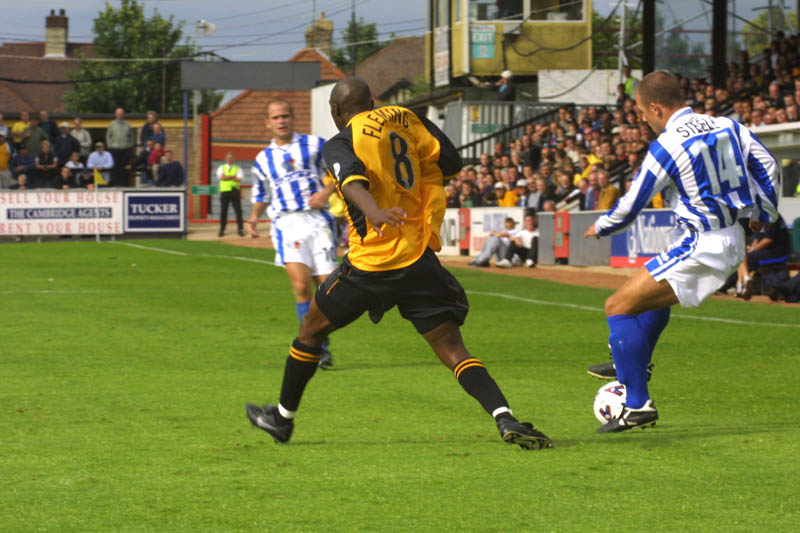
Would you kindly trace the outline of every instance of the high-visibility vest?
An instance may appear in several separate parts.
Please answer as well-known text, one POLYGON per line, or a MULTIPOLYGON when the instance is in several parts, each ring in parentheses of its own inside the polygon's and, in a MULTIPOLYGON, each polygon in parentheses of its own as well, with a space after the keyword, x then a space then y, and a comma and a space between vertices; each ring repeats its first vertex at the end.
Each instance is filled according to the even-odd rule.
MULTIPOLYGON (((239 182, 232 180, 220 180, 219 188, 220 192, 227 192, 233 190, 238 190, 240 186, 239 182)), ((224 177, 231 177, 235 178, 238 174, 240 168, 236 165, 230 165, 225 164, 221 166, 224 177)))

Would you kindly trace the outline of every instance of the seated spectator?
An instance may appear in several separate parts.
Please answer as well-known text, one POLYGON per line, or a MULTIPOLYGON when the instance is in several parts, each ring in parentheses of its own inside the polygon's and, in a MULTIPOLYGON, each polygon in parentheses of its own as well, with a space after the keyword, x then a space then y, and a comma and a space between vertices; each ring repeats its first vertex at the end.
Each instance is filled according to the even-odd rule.
POLYGON ((543 207, 542 211, 547 212, 555 212, 556 210, 556 205, 554 201, 552 200, 546 200, 543 205, 543 207))
POLYGON ((60 189, 68 189, 76 187, 76 183, 69 168, 65 166, 63 166, 60 171, 58 178, 55 184, 55 188, 60 189))
POLYGON ((29 174, 35 172, 35 158, 28 153, 27 147, 23 144, 19 148, 16 154, 11 159, 10 165, 13 179, 16 179, 21 174, 29 174))
POLYGON ((496 255, 496 261, 500 261, 505 257, 505 253, 510 243, 510 238, 517 235, 518 230, 515 230, 516 223, 513 218, 507 217, 504 222, 505 231, 491 231, 484 244, 480 253, 468 266, 483 267, 489 267, 491 258, 496 255))
POLYGON ((153 148, 154 143, 152 139, 145 140, 145 145, 133 161, 125 167, 129 170, 133 169, 139 172, 140 182, 141 186, 153 186, 155 182, 153 179, 152 168, 150 164, 150 158, 153 148))
POLYGON ((502 182, 497 182, 494 186, 497 197, 498 206, 503 207, 513 207, 517 205, 519 198, 516 193, 517 192, 507 190, 506 185, 502 182))
POLYGON ((166 150, 164 153, 165 162, 158 167, 158 175, 157 186, 162 187, 179 187, 184 185, 184 171, 182 165, 178 162, 173 160, 173 155, 170 150, 166 150))
POLYGON ((517 195, 518 199, 516 205, 524 207, 526 204, 527 194, 527 190, 528 182, 524 179, 517 179, 515 184, 515 188, 513 192, 517 195))
POLYGON ((85 165, 80 159, 80 152, 73 152, 64 166, 70 170, 74 184, 79 187, 86 187, 85 182, 93 180, 91 173, 87 171, 85 165))
POLYGON ((489 190, 488 190, 483 194, 481 199, 483 207, 498 207, 498 200, 497 195, 493 187, 489 190))
POLYGON ((526 201, 526 207, 532 208, 538 211, 543 210, 545 201, 553 199, 548 186, 547 181, 544 177, 540 176, 535 179, 535 191, 528 193, 526 201))
POLYGON ((600 191, 596 209, 605 211, 612 208, 621 196, 621 191, 614 185, 610 183, 610 178, 608 172, 604 170, 599 170, 597 174, 598 184, 600 191))
POLYGON ((7 127, 5 131, 0 130, 0 188, 9 188, 14 182, 11 167, 13 154, 14 154, 13 148, 7 138, 7 127))
POLYGON ((60 131, 59 131, 54 142, 53 149, 60 165, 64 165, 70 158, 73 152, 80 152, 80 144, 77 139, 70 134, 69 125, 67 122, 60 122, 60 131))
POLYGON ((27 175, 23 173, 20 174, 15 177, 15 182, 9 188, 13 190, 24 190, 28 189, 27 184, 27 175))
POLYGON ((459 200, 459 191, 455 184, 452 181, 445 186, 446 198, 446 207, 451 208, 456 208, 460 207, 459 200))
POLYGON ((557 184, 554 196, 556 203, 563 201, 572 194, 574 188, 572 184, 572 181, 566 173, 562 171, 558 171, 556 174, 556 178, 557 184))
POLYGON ((97 142, 95 145, 95 151, 89 155, 87 163, 87 169, 92 171, 92 183, 96 182, 95 178, 98 174, 104 183, 100 183, 106 185, 110 183, 110 172, 114 165, 114 161, 111 153, 105 150, 105 146, 103 142, 97 142))
POLYGON ((58 160, 51 148, 51 144, 48 140, 44 140, 41 144, 40 152, 35 161, 35 183, 32 188, 51 188, 56 187, 58 179, 58 160))
POLYGON ((461 207, 477 207, 481 205, 481 196, 475 189, 472 181, 463 181, 460 186, 460 191, 458 199, 459 205, 461 207))
POLYGON ((151 171, 154 176, 158 174, 158 167, 161 163, 162 158, 165 154, 162 143, 154 142, 150 154, 148 162, 151 168, 151 171))
POLYGON ((538 257, 538 244, 539 234, 535 215, 531 214, 527 214, 524 218, 524 228, 518 232, 514 236, 510 237, 510 241, 504 258, 496 263, 496 267, 507 268, 516 265, 518 260, 527 267, 532 268, 536 266, 538 257))
POLYGON ((765 270, 774 271, 785 271, 791 250, 791 238, 783 217, 779 216, 776 222, 765 226, 759 231, 753 234, 751 242, 747 247, 746 259, 741 264, 738 270, 736 293, 744 299, 749 300, 752 294, 752 276, 755 271, 761 271, 763 278, 765 270))

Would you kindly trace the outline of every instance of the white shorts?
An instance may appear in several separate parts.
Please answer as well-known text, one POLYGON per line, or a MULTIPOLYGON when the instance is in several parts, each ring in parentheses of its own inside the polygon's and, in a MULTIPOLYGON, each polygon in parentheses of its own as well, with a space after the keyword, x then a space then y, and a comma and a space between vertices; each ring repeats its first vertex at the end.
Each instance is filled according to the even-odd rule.
POLYGON ((737 223, 729 227, 706 232, 695 232, 687 231, 664 252, 647 262, 645 266, 656 281, 667 280, 682 306, 689 307, 697 306, 720 288, 745 258, 745 238, 743 228, 737 223))
POLYGON ((333 241, 333 217, 324 211, 305 211, 301 212, 282 214, 273 221, 270 229, 272 240, 276 250, 276 263, 282 265, 289 263, 302 263, 310 267, 312 275, 326 275, 332 272, 338 265, 336 254, 336 248, 333 241))

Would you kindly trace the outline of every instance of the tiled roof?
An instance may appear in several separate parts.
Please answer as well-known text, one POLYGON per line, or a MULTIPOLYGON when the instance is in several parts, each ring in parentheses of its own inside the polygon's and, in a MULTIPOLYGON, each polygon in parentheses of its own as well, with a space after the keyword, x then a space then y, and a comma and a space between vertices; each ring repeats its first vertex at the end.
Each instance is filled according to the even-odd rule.
POLYGON ((320 81, 338 81, 348 75, 336 66, 322 54, 314 48, 304 48, 289 59, 290 62, 320 62, 321 77, 320 81))
POLYGON ((311 100, 310 91, 261 91, 249 90, 243 92, 226 105, 212 114, 212 136, 213 140, 260 141, 268 141, 270 138, 265 126, 266 108, 268 101, 275 99, 282 99, 288 101, 294 109, 294 127, 297 132, 308 132, 311 128, 310 112, 311 100))
MULTIPOLYGON (((4 77, 23 80, 36 80, 59 81, 68 79, 68 73, 77 67, 77 62, 51 58, 44 58, 44 42, 35 43, 5 43, 0 46, 0 70, 4 77), (4 56, 26 56, 32 59, 20 57, 1 57, 4 56)), ((27 111, 47 110, 56 113, 65 111, 66 107, 62 97, 70 88, 71 84, 24 84, 0 81, 0 110, 6 114, 27 111)), ((91 58, 93 47, 92 43, 69 43, 66 54, 68 58, 78 57, 81 53, 91 58)))
MULTIPOLYGON (((309 132, 311 128, 311 98, 310 91, 267 91, 245 90, 225 105, 212 113, 212 136, 213 140, 260 141, 268 142, 270 138, 265 126, 266 106, 269 101, 275 99, 283 99, 288 101, 294 109, 294 127, 297 132, 309 132)), ((315 49, 306 48, 294 55, 289 61, 300 62, 319 61, 321 70, 321 81, 335 81, 343 78, 347 75, 333 64, 323 55, 315 49)))
POLYGON ((356 69, 356 74, 368 83, 374 96, 378 99, 386 99, 386 93, 403 81, 413 83, 415 79, 424 74, 425 54, 425 47, 424 36, 398 38, 385 47, 362 62, 356 69))

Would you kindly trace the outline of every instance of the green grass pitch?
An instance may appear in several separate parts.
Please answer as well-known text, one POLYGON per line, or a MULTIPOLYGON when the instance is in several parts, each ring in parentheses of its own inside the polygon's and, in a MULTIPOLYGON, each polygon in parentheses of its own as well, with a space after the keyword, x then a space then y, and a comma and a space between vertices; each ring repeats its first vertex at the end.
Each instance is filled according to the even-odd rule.
POLYGON ((607 360, 607 329, 601 310, 607 291, 453 268, 470 295, 471 311, 462 333, 472 354, 483 359, 520 419, 532 421, 555 440, 551 450, 525 452, 501 442, 492 421, 461 388, 410 325, 392 310, 377 327, 364 317, 332 337, 336 368, 316 374, 302 403, 291 444, 278 446, 264 433, 249 427, 243 403, 276 401, 288 347, 298 328, 286 273, 270 264, 273 252, 204 242, 145 240, 112 243, 78 242, 0 245, 0 302, 0 531, 490 531, 796 531, 800 520, 800 308, 714 300, 697 309, 676 309, 653 358, 657 368, 650 387, 662 417, 655 429, 600 436, 591 409, 594 394, 602 382, 585 375, 585 366, 607 360))

